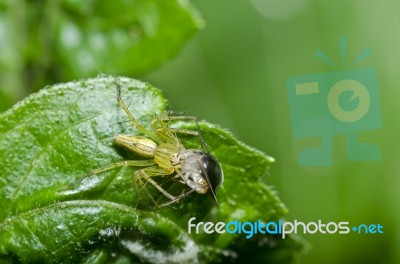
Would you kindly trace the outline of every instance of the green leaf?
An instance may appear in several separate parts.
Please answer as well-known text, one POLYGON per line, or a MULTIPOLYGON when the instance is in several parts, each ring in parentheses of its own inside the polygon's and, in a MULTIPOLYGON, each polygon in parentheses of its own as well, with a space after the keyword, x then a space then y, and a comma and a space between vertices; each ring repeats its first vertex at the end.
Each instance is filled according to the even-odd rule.
MULTIPOLYGON (((48 0, 46 1, 11 1, 6 4, 0 2, 0 91, 15 100, 43 87, 44 85, 62 80, 69 80, 93 76, 99 73, 118 74, 137 76, 157 67, 174 57, 189 38, 195 34, 204 23, 195 9, 188 0, 140 0, 130 1, 118 0, 112 1, 98 0, 86 1, 64 0, 58 1, 48 0)), ((3 108, 7 108, 9 104, 2 102, 3 108)))
POLYGON ((113 1, 112 5, 106 0, 84 1, 62 0, 59 8, 60 14, 56 28, 58 53, 62 61, 67 68, 68 77, 73 78, 77 76, 91 76, 99 72, 112 73, 128 75, 138 75, 158 66, 172 57, 183 45, 203 24, 197 13, 187 0, 171 0, 167 1, 159 0, 113 1))
MULTIPOLYGON (((118 160, 137 157, 113 144, 113 134, 138 134, 118 104, 116 98, 116 85, 121 86, 123 99, 138 122, 148 127, 154 115, 164 112, 166 103, 159 90, 148 84, 131 79, 102 76, 98 78, 50 86, 22 101, 0 116, 0 237, 0 260, 15 261, 103 263, 118 262, 133 263, 139 260, 152 263, 169 262, 176 263, 189 262, 217 262, 229 259, 239 261, 250 256, 255 260, 268 260, 274 263, 287 263, 293 260, 303 248, 303 244, 293 237, 283 240, 275 236, 255 236, 248 240, 242 235, 193 233, 187 234, 187 221, 194 216, 197 221, 227 222, 236 220, 243 221, 271 221, 281 219, 287 210, 273 191, 260 180, 274 159, 239 142, 228 131, 202 121, 200 127, 204 139, 212 153, 220 161, 226 179, 217 194, 220 204, 218 208, 207 195, 193 194, 172 207, 155 210, 149 201, 137 199, 132 174, 136 168, 117 168, 97 175, 82 178, 87 172, 118 160)), ((199 148, 198 138, 185 136, 181 138, 187 148, 199 148)), ((173 125, 191 129, 195 128, 194 124, 177 123, 173 125)), ((158 191, 149 189, 156 199, 162 201, 163 197, 158 191)), ((170 182, 167 190, 172 191, 182 184, 170 182)))
POLYGON ((163 261, 179 263, 187 262, 198 256, 199 248, 178 226, 167 219, 152 213, 141 212, 126 206, 99 200, 78 201, 62 202, 37 209, 11 217, 2 223, 0 237, 0 250, 7 253, 9 257, 13 257, 23 262, 53 263, 62 261, 75 263, 90 253, 87 259, 97 258, 96 263, 106 263, 110 261, 116 262, 123 258, 131 259, 133 254, 136 260, 143 259, 157 264, 163 261))

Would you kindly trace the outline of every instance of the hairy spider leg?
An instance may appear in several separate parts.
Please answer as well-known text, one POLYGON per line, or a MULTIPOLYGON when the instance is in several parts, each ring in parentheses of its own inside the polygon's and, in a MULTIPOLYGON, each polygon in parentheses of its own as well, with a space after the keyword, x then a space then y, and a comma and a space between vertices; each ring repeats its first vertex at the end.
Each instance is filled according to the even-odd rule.
MULTIPOLYGON (((135 190, 137 194, 138 199, 140 198, 139 195, 139 191, 136 184, 136 180, 139 184, 144 190, 146 194, 151 200, 155 206, 160 208, 174 203, 177 202, 183 198, 187 196, 195 190, 192 189, 186 192, 183 190, 181 194, 177 196, 172 200, 161 205, 158 204, 148 190, 149 189, 144 188, 148 181, 144 183, 141 176, 136 176, 135 174, 135 190)), ((179 183, 186 184, 186 182, 182 180, 184 178, 183 177, 178 170, 177 174, 163 182, 163 184, 164 184, 175 179, 179 179, 179 183)), ((154 176, 163 176, 161 175, 151 175, 154 176)), ((156 183, 158 185, 162 188, 162 186, 156 183)))
POLYGON ((112 163, 110 164, 91 171, 87 173, 81 178, 73 183, 74 184, 80 183, 81 182, 85 179, 89 177, 97 174, 103 172, 114 169, 115 168, 127 166, 128 167, 132 166, 133 167, 145 167, 155 165, 155 162, 152 160, 124 160, 126 161, 121 161, 112 163))
POLYGON ((175 197, 175 199, 165 203, 160 206, 160 207, 164 207, 172 204, 177 202, 182 199, 186 197, 191 193, 194 192, 194 189, 189 190, 188 192, 184 192, 180 195, 175 197))
POLYGON ((200 126, 198 122, 196 122, 197 130, 199 133, 198 137, 200 142, 201 148, 202 146, 202 149, 208 153, 210 153, 208 146, 204 140, 201 133, 200 126))
POLYGON ((86 174, 86 177, 89 176, 95 175, 99 173, 113 169, 119 167, 129 166, 138 167, 145 167, 154 165, 156 163, 152 160, 124 160, 126 161, 121 161, 110 164, 97 169, 93 170, 86 174))
POLYGON ((155 132, 158 137, 164 141, 162 142, 167 142, 175 144, 175 143, 179 142, 179 141, 175 134, 167 132, 165 133, 158 133, 158 131, 157 130, 161 128, 168 128, 167 123, 164 121, 163 121, 161 116, 156 116, 150 123, 150 125, 155 132))
POLYGON ((159 132, 165 132, 165 130, 168 130, 173 133, 178 133, 196 136, 199 138, 200 144, 203 150, 205 150, 208 154, 209 152, 208 147, 202 137, 199 122, 197 121, 197 117, 193 116, 172 116, 167 114, 165 115, 159 116, 159 121, 164 123, 163 127, 156 127, 155 124, 156 119, 153 120, 152 123, 153 130, 159 132), (196 123, 197 131, 182 129, 170 128, 167 126, 165 124, 170 121, 174 121, 176 120, 187 120, 196 123))
POLYGON ((200 136, 200 133, 197 131, 183 129, 175 128, 165 127, 167 128, 159 128, 155 131, 159 132, 164 133, 168 132, 184 134, 196 136, 200 136))
POLYGON ((176 120, 188 120, 196 123, 197 117, 193 116, 186 116, 184 115, 176 116, 165 114, 160 116, 160 119, 165 122, 176 120))
POLYGON ((133 116, 126 105, 121 96, 121 88, 117 83, 117 99, 120 106, 125 112, 133 125, 141 132, 156 142, 158 142, 160 141, 156 134, 148 130, 139 124, 135 118, 133 116))
MULTIPOLYGON (((85 174, 84 176, 73 183, 68 186, 70 186, 80 183, 84 180, 91 176, 116 168, 121 167, 146 167, 155 165, 155 162, 152 160, 124 160, 126 161, 121 161, 110 164, 91 171, 85 174)), ((68 187, 64 187, 66 188, 61 188, 60 192, 61 191, 69 190, 68 189, 68 187)))
POLYGON ((177 198, 169 193, 150 177, 157 176, 161 176, 170 175, 175 171, 172 169, 170 170, 162 168, 156 166, 152 166, 150 167, 144 168, 136 171, 134 175, 135 179, 142 182, 141 180, 143 179, 151 184, 156 188, 165 196, 169 199, 171 200, 175 200, 177 198))
MULTIPOLYGON (((153 120, 151 123, 152 126, 155 131, 160 128, 155 125, 155 124, 158 120, 161 127, 162 128, 170 128, 166 125, 169 121, 184 120, 188 120, 193 122, 198 123, 196 120, 198 119, 194 116, 172 116, 167 114, 163 114, 154 119, 153 120)), ((190 131, 192 130, 187 130, 190 131)), ((193 130, 192 132, 194 132, 193 130)))
POLYGON ((142 186, 142 187, 146 194, 150 199, 155 206, 157 207, 159 206, 157 202, 155 200, 153 196, 152 196, 147 188, 144 188, 147 182, 145 184, 140 177, 135 177, 134 175, 134 181, 135 191, 137 199, 136 201, 136 205, 140 203, 140 194, 139 189, 137 185, 137 182, 139 182, 139 185, 142 186))
POLYGON ((190 120, 195 121, 197 117, 187 116, 173 116, 163 115, 154 119, 151 123, 151 125, 154 131, 156 131, 157 136, 161 138, 166 142, 173 143, 179 142, 178 138, 176 137, 176 133, 178 133, 196 136, 200 136, 200 132, 198 131, 189 130, 176 128, 171 128, 167 126, 167 122, 169 121, 176 120, 190 120))
MULTIPOLYGON (((154 166, 155 162, 152 160, 127 160, 113 163, 91 171, 85 177, 90 176, 113 169, 119 167, 148 167, 135 171, 134 176, 135 180, 139 181, 142 186, 144 186, 142 179, 151 184, 159 190, 164 195, 171 200, 176 200, 174 199, 178 198, 170 194, 151 178, 153 176, 157 176, 170 175, 175 171, 161 168, 154 166)), ((146 193, 150 198, 154 204, 158 205, 148 190, 144 188, 146 193)), ((139 197, 139 191, 137 190, 136 181, 135 184, 135 189, 138 199, 139 197)))
MULTIPOLYGON (((160 205, 156 202, 154 198, 146 188, 144 188, 144 189, 146 193, 154 204, 159 208, 171 205, 172 204, 177 202, 186 197, 190 194, 196 190, 193 189, 191 189, 188 191, 186 193, 184 189, 181 194, 177 196, 168 197, 171 201, 164 203, 160 205), (172 199, 170 198, 174 197, 174 199, 172 199)), ((140 184, 144 187, 146 183, 143 183, 142 178, 141 176, 136 176, 135 174, 135 179, 140 182, 140 184)), ((168 181, 173 180, 171 179, 181 178, 180 174, 178 172, 178 174, 174 176, 174 177, 167 180, 168 181)), ((165 192, 169 194, 169 193, 162 188, 159 184, 155 183, 156 188, 161 191, 156 185, 160 186, 165 192)), ((186 183, 182 180, 179 181, 184 184, 186 183)), ((151 175, 154 176, 161 176, 159 175, 151 175)), ((165 194, 163 191, 162 193, 165 195, 165 194)), ((146 168, 147 169, 142 169, 144 170, 148 169, 146 168)), ((140 173, 139 171, 136 172, 140 173)), ((148 181, 148 182, 152 183, 149 181, 148 181)), ((136 186, 135 186, 136 188, 138 187, 136 186)), ((150 177, 152 176, 147 176, 150 177)))
POLYGON ((163 113, 165 114, 160 115, 153 119, 151 123, 154 130, 155 129, 160 128, 155 125, 155 123, 158 121, 161 126, 164 127, 168 127, 166 124, 170 121, 183 120, 187 120, 198 123, 197 122, 197 117, 193 116, 173 116, 163 113))

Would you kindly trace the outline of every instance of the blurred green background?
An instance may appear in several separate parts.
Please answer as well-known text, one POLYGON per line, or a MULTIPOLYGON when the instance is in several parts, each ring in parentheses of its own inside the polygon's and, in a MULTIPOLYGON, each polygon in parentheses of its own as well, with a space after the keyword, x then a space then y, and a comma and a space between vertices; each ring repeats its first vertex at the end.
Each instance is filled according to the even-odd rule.
MULTIPOLYGON (((190 114, 228 128, 241 140, 273 156, 278 160, 265 180, 268 184, 273 185, 290 211, 286 220, 313 221, 348 221, 353 225, 378 223, 384 226, 384 235, 302 235, 313 247, 302 259, 302 263, 400 263, 400 166, 398 162, 400 137, 400 104, 396 102, 400 96, 398 66, 400 59, 400 1, 346 0, 333 1, 325 0, 271 0, 217 1, 197 0, 192 2, 207 24, 183 48, 174 59, 149 72, 149 68, 129 71, 130 64, 121 64, 119 71, 98 65, 98 72, 130 75, 149 82, 162 89, 173 110, 186 110, 190 114), (360 137, 367 142, 375 144, 380 148, 382 157, 380 161, 368 162, 351 162, 346 160, 346 135, 333 136, 333 166, 323 167, 306 167, 298 165, 297 154, 308 142, 293 139, 286 85, 287 77, 329 72, 338 70, 317 58, 314 53, 320 48, 334 61, 340 62, 339 40, 342 36, 348 40, 347 58, 354 59, 366 49, 371 48, 374 54, 357 65, 343 65, 340 69, 347 70, 355 68, 372 67, 376 69, 382 126, 379 130, 360 132, 360 137)), ((1 109, 6 109, 16 100, 37 89, 25 80, 6 72, 21 67, 15 58, 22 55, 14 47, 22 44, 18 41, 20 32, 15 31, 14 43, 8 41, 4 22, 13 20, 3 18, 10 14, 2 12, 0 18, 4 19, 0 27, 0 55, 1 109), (11 90, 13 85, 21 90, 11 90)), ((34 60, 39 54, 32 52, 30 66, 39 61, 45 74, 41 75, 34 71, 28 71, 31 76, 48 76, 34 79, 36 86, 85 77, 88 73, 70 70, 65 73, 53 67, 47 54, 42 60, 34 60)), ((34 21, 37 10, 27 4, 23 10, 15 6, 7 12, 26 12, 34 21)), ((158 47, 148 52, 146 56, 160 52, 158 47)), ((159 66, 170 57, 166 56, 164 60, 152 63, 159 66)), ((183 39, 188 38, 193 34, 188 30, 183 39)), ((25 34, 24 42, 34 41, 25 34)), ((179 49, 177 45, 170 54, 175 54, 179 49)), ((192 28, 201 26, 200 20, 192 28)), ((182 25, 182 21, 176 21, 176 26, 182 25)), ((63 62, 73 68, 67 59, 63 62)), ((49 15, 53 7, 48 5, 49 15)), ((132 68, 136 64, 132 57, 132 68)), ((106 61, 110 57, 101 57, 106 61)), ((14 1, 20 4, 25 1, 14 1)), ((62 47, 57 51, 62 53, 62 47)))
POLYGON ((400 76, 398 72, 400 57, 400 1, 357 1, 353 0, 329 1, 314 0, 284 1, 274 0, 226 1, 194 1, 208 24, 183 50, 179 57, 143 78, 163 88, 173 108, 183 110, 188 109, 190 113, 228 128, 241 140, 275 157, 277 161, 266 181, 274 186, 290 210, 287 220, 312 221, 348 221, 354 224, 381 223, 384 227, 384 235, 303 235, 313 245, 310 251, 303 259, 303 263, 400 263, 400 213, 399 209, 400 177, 399 162, 400 106, 397 102, 400 92, 400 76), (332 167, 301 167, 296 160, 300 143, 292 137, 286 82, 287 77, 336 71, 337 69, 317 59, 314 54, 319 48, 340 65, 339 37, 347 37, 348 45, 347 58, 353 60, 369 47, 374 54, 357 65, 340 67, 345 70, 355 68, 374 67, 377 72, 379 98, 383 125, 379 130, 359 133, 362 139, 379 146, 382 157, 379 162, 346 162, 345 135, 334 136, 334 159, 332 167))

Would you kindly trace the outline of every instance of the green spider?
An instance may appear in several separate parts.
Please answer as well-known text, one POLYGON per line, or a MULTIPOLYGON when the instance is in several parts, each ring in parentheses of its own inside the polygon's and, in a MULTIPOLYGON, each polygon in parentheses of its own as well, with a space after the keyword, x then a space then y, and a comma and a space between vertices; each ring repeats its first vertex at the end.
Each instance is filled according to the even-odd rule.
POLYGON ((127 160, 116 162, 89 172, 88 176, 93 175, 119 167, 127 166, 132 167, 144 167, 134 172, 134 179, 143 186, 145 182, 150 183, 170 200, 159 207, 162 207, 177 202, 194 191, 201 194, 210 193, 218 206, 216 188, 222 184, 224 176, 222 169, 217 159, 205 151, 198 149, 186 149, 175 134, 180 133, 201 137, 199 131, 188 130, 172 128, 168 127, 168 122, 175 120, 185 120, 196 121, 196 118, 192 116, 172 116, 167 113, 154 118, 150 123, 152 130, 148 130, 137 122, 122 99, 120 87, 117 84, 117 99, 119 104, 138 131, 142 132, 146 136, 119 135, 114 135, 114 141, 118 144, 139 155, 149 159, 145 160, 127 160), (190 190, 177 196, 172 195, 161 186, 151 177, 155 176, 169 176, 188 186, 190 190))

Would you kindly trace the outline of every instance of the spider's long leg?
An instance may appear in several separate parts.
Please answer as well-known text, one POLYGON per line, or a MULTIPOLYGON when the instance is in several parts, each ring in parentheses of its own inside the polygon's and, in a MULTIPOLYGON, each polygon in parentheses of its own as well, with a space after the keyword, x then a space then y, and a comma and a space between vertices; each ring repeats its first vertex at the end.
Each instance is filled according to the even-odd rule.
POLYGON ((203 140, 199 124, 197 117, 193 116, 183 116, 185 115, 177 116, 173 116, 166 114, 167 115, 162 115, 152 121, 152 126, 154 131, 156 131, 157 135, 164 138, 167 137, 167 140, 175 140, 176 138, 175 134, 177 133, 195 136, 198 136, 200 144, 205 151, 208 152, 208 147, 204 140, 203 140), (197 131, 185 129, 173 128, 168 127, 167 124, 170 121, 176 121, 178 120, 183 120, 191 121, 195 123, 197 127, 197 131), (155 124, 157 120, 160 125, 158 128, 155 124))
POLYGON ((177 198, 169 193, 150 177, 156 176, 169 175, 173 173, 173 170, 168 170, 155 166, 151 166, 153 167, 144 168, 140 170, 136 171, 134 177, 139 179, 139 180, 143 179, 151 184, 156 188, 165 196, 169 199, 173 200, 177 198))
POLYGON ((183 116, 185 115, 179 116, 163 115, 159 117, 162 121, 166 121, 181 120, 188 120, 194 122, 196 122, 197 118, 198 117, 192 116, 183 116))
POLYGON ((194 136, 198 137, 201 146, 203 150, 204 150, 208 153, 209 152, 208 147, 204 140, 200 131, 200 129, 198 124, 196 121, 197 125, 197 131, 185 129, 175 128, 166 127, 162 127, 155 129, 156 132, 159 137, 163 138, 167 141, 175 141, 177 140, 175 135, 176 133, 194 136))
POLYGON ((151 166, 155 164, 154 160, 124 160, 126 161, 121 161, 110 164, 97 169, 93 170, 86 174, 86 176, 96 175, 96 174, 113 169, 118 167, 131 166, 138 167, 142 167, 151 166))
POLYGON ((192 189, 187 192, 185 192, 180 195, 175 197, 175 199, 165 203, 161 205, 160 206, 160 207, 164 207, 172 204, 177 202, 182 199, 186 197, 191 193, 194 192, 194 189, 192 189))
POLYGON ((196 136, 200 136, 200 132, 198 131, 189 130, 185 129, 173 128, 167 127, 165 128, 157 128, 156 132, 157 131, 159 133, 164 133, 168 132, 184 134, 196 136))
POLYGON ((105 184, 107 185, 112 179, 108 176, 103 179, 98 179, 89 184, 81 184, 87 180, 90 180, 90 177, 97 174, 119 167, 129 166, 138 167, 146 167, 151 166, 155 164, 153 160, 127 160, 125 161, 119 161, 97 169, 91 171, 78 180, 74 182, 60 188, 57 192, 60 195, 70 196, 82 192, 87 191, 91 188, 95 188, 95 186, 101 186, 105 184))
POLYGON ((165 141, 174 143, 178 140, 175 134, 176 133, 186 134, 189 135, 198 136, 201 134, 197 131, 183 129, 173 128, 168 127, 168 121, 177 120, 187 120, 196 121, 196 117, 190 116, 176 116, 162 115, 157 117, 152 120, 151 125, 154 131, 156 131, 157 136, 165 141))
MULTIPOLYGON (((143 181, 140 177, 134 177, 135 181, 134 180, 135 189, 137 200, 136 200, 138 204, 140 201, 140 193, 139 189, 137 185, 137 182, 139 182, 139 185, 143 187, 145 187, 146 182, 145 184, 143 181)), ((143 188, 146 194, 150 199, 155 206, 158 207, 158 203, 156 202, 154 198, 151 194, 148 189, 144 188, 143 188)))
POLYGON ((80 179, 73 184, 76 184, 91 176, 110 170, 114 169, 115 168, 127 166, 130 167, 142 167, 151 166, 155 164, 154 160, 124 160, 126 161, 121 161, 110 164, 91 171, 87 173, 80 179))
POLYGON ((141 132, 152 139, 157 142, 159 142, 159 139, 156 134, 148 130, 139 124, 135 118, 133 116, 126 105, 121 96, 121 88, 118 84, 117 86, 117 98, 118 102, 121 107, 125 112, 133 125, 141 132))
POLYGON ((197 117, 193 116, 172 116, 167 114, 163 114, 159 116, 158 116, 151 121, 151 125, 155 131, 157 127, 156 125, 157 121, 158 123, 161 127, 167 127, 167 123, 170 121, 182 120, 186 120, 194 122, 198 123, 197 122, 197 117))

